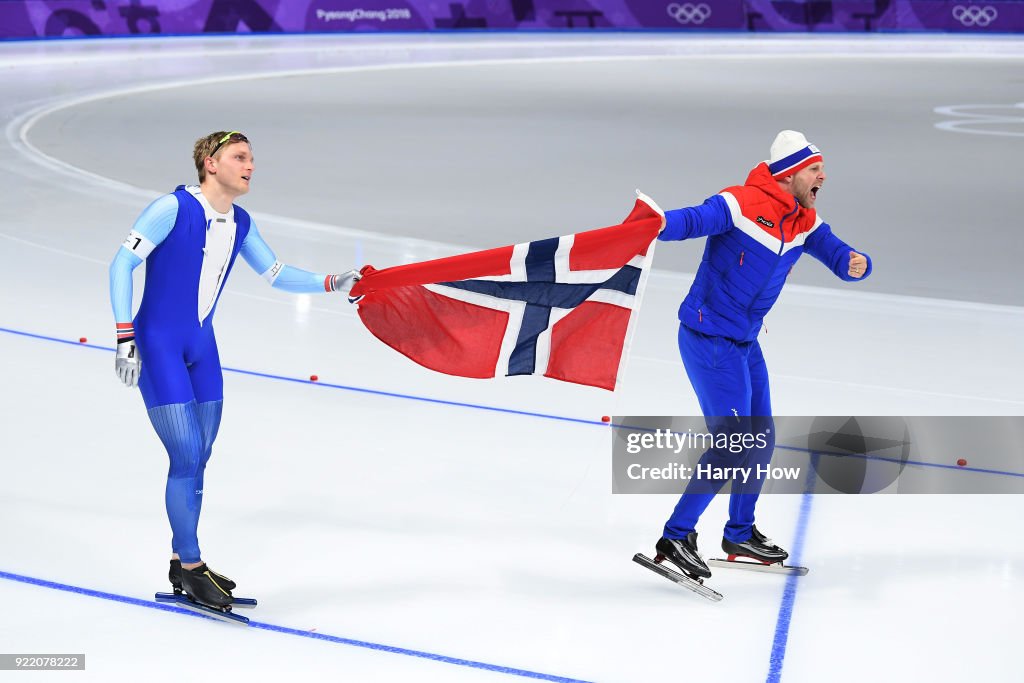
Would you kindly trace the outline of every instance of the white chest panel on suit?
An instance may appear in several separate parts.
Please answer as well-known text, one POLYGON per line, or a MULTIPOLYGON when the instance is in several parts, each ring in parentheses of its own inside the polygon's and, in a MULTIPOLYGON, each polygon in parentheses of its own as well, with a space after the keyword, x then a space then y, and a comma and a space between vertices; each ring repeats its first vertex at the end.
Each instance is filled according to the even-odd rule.
POLYGON ((233 215, 233 210, 227 213, 218 213, 209 203, 203 195, 198 185, 185 187, 202 204, 206 217, 206 238, 198 291, 198 318, 201 324, 214 307, 224 283, 236 237, 236 226, 233 215))

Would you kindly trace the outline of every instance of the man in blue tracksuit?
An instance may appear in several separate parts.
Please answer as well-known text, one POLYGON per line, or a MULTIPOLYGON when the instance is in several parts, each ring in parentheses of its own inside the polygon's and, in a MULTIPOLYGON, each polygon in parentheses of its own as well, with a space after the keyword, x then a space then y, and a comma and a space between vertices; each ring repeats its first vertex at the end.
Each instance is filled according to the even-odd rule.
MULTIPOLYGON (((666 212, 666 226, 657 239, 667 241, 707 236, 706 248, 693 285, 679 309, 679 346, 684 366, 712 434, 766 434, 767 438, 738 453, 726 448, 711 448, 699 462, 717 468, 767 465, 775 445, 767 368, 757 338, 764 317, 776 300, 793 265, 805 250, 846 282, 865 279, 871 272, 871 259, 840 240, 815 211, 816 196, 826 178, 822 154, 800 132, 780 131, 771 148, 771 158, 752 169, 744 185, 727 188, 698 206, 666 212)), ((666 558, 691 577, 708 577, 711 573, 697 550, 696 522, 725 481, 691 479, 656 545, 659 561, 666 558)), ((734 481, 722 546, 730 556, 748 557, 769 564, 782 563, 789 555, 754 527, 754 510, 762 480, 752 476, 745 485, 734 481)))
POLYGON ((204 472, 220 425, 224 381, 212 323, 219 295, 239 254, 275 288, 293 292, 348 292, 357 276, 355 270, 339 275, 315 274, 280 263, 261 237, 248 213, 232 203, 247 192, 255 166, 250 143, 242 133, 218 131, 196 141, 193 154, 200 185, 181 186, 151 203, 142 213, 110 265, 110 292, 117 333, 116 372, 125 385, 139 387, 151 422, 168 453, 170 464, 165 492, 165 506, 172 531, 170 580, 176 592, 183 591, 197 601, 216 608, 231 604, 234 582, 208 568, 201 558, 197 535, 204 485, 204 472), (132 271, 145 260, 146 264, 145 293, 136 317, 132 319, 132 271))

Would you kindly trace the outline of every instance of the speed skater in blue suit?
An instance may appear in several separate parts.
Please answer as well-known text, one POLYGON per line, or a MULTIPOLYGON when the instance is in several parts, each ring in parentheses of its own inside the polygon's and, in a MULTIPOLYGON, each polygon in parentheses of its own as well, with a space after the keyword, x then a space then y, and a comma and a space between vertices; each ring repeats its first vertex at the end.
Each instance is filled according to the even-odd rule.
MULTIPOLYGON (((769 463, 774 449, 774 428, 767 367, 757 338, 765 316, 778 297, 795 262, 806 251, 844 281, 857 282, 871 275, 872 260, 838 238, 815 210, 816 198, 826 178, 822 153, 798 131, 780 131, 770 149, 770 159, 755 166, 744 185, 727 188, 699 205, 666 212, 666 224, 658 239, 668 241, 707 237, 704 253, 694 281, 679 310, 678 344, 685 369, 715 443, 735 443, 738 435, 766 435, 745 449, 711 448, 702 455, 699 463, 714 473, 741 466, 752 471, 769 463)), ((691 478, 656 545, 659 558, 667 559, 693 579, 712 575, 697 548, 696 522, 728 478, 713 475, 707 479, 691 478)), ((747 482, 733 481, 722 547, 731 558, 749 558, 765 564, 781 564, 789 554, 754 527, 754 510, 764 480, 754 476, 747 482)))
POLYGON ((197 140, 192 153, 200 184, 183 186, 151 203, 141 214, 110 265, 110 296, 116 325, 117 345, 114 370, 127 387, 138 386, 152 424, 170 458, 164 500, 172 532, 170 580, 175 590, 209 606, 222 607, 231 603, 234 582, 210 569, 202 560, 197 532, 204 491, 204 472, 219 430, 223 403, 223 378, 213 323, 218 299, 238 254, 274 288, 296 293, 337 292, 347 294, 358 275, 354 270, 339 274, 313 273, 281 263, 261 237, 250 215, 233 201, 248 192, 255 166, 251 143, 240 131, 218 131, 197 140), (132 319, 133 269, 146 262, 144 292, 137 314, 132 319))

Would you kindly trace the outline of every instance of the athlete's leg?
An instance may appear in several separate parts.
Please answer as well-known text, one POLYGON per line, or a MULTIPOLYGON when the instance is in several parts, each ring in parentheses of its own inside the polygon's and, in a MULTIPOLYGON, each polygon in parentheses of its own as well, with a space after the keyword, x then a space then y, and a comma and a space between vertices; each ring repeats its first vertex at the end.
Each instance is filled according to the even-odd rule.
POLYGON ((212 447, 219 431, 222 413, 223 401, 217 400, 198 403, 198 414, 203 436, 203 451, 197 474, 197 487, 202 489, 204 472, 212 452, 212 447))
POLYGON ((196 474, 202 453, 203 440, 196 401, 158 406, 149 410, 149 416, 169 455, 170 463, 165 491, 165 503, 168 517, 173 532, 172 551, 177 554, 183 563, 199 563, 201 557, 195 525, 202 494, 195 486, 196 474))
POLYGON ((197 532, 205 485, 205 468, 211 456, 213 444, 218 434, 221 420, 223 404, 223 381, 219 355, 212 329, 202 336, 204 337, 195 350, 194 360, 188 366, 189 377, 197 403, 197 413, 202 435, 202 451, 195 474, 194 488, 197 492, 193 529, 197 532))
POLYGON ((200 552, 195 532, 195 522, 201 493, 197 496, 195 484, 196 474, 204 449, 204 439, 192 386, 181 349, 161 342, 161 335, 155 335, 138 338, 140 355, 143 359, 139 386, 148 410, 149 417, 169 456, 169 467, 165 493, 165 505, 172 532, 172 550, 185 562, 194 563, 200 561, 200 552))
POLYGON ((768 373, 765 361, 759 344, 755 341, 751 347, 748 359, 748 365, 751 384, 751 434, 756 438, 759 433, 764 435, 764 447, 755 446, 748 451, 745 467, 751 468, 751 476, 746 483, 734 483, 733 494, 730 498, 730 518, 724 533, 725 538, 735 543, 742 543, 750 538, 754 521, 754 509, 765 478, 756 476, 758 466, 767 466, 772 457, 775 444, 775 429, 772 413, 768 373))
MULTIPOLYGON (((710 433, 745 431, 749 429, 749 417, 751 387, 746 358, 748 347, 721 337, 711 337, 695 332, 680 324, 679 347, 687 374, 696 393, 710 433)), ((720 480, 694 479, 690 479, 685 491, 665 526, 664 533, 665 538, 682 539, 693 531, 699 518, 724 483, 720 480)), ((714 469, 739 466, 746 453, 734 453, 727 449, 713 448, 704 453, 698 464, 709 465, 714 469)))

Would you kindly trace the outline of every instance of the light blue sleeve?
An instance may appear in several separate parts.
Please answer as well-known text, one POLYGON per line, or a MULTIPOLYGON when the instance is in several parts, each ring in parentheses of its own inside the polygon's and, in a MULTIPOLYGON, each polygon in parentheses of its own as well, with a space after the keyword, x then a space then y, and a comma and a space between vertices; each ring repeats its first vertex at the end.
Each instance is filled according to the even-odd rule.
POLYGON ((274 288, 294 293, 321 293, 326 291, 325 282, 328 276, 326 274, 314 273, 280 263, 269 246, 260 235, 254 222, 251 222, 249 231, 240 249, 240 253, 253 270, 269 282, 274 288))
POLYGON ((129 323, 132 319, 132 308, 133 290, 132 273, 151 251, 165 239, 175 224, 178 208, 178 200, 172 193, 160 197, 149 205, 142 213, 136 221, 129 236, 118 250, 109 268, 110 298, 116 323, 129 323))

